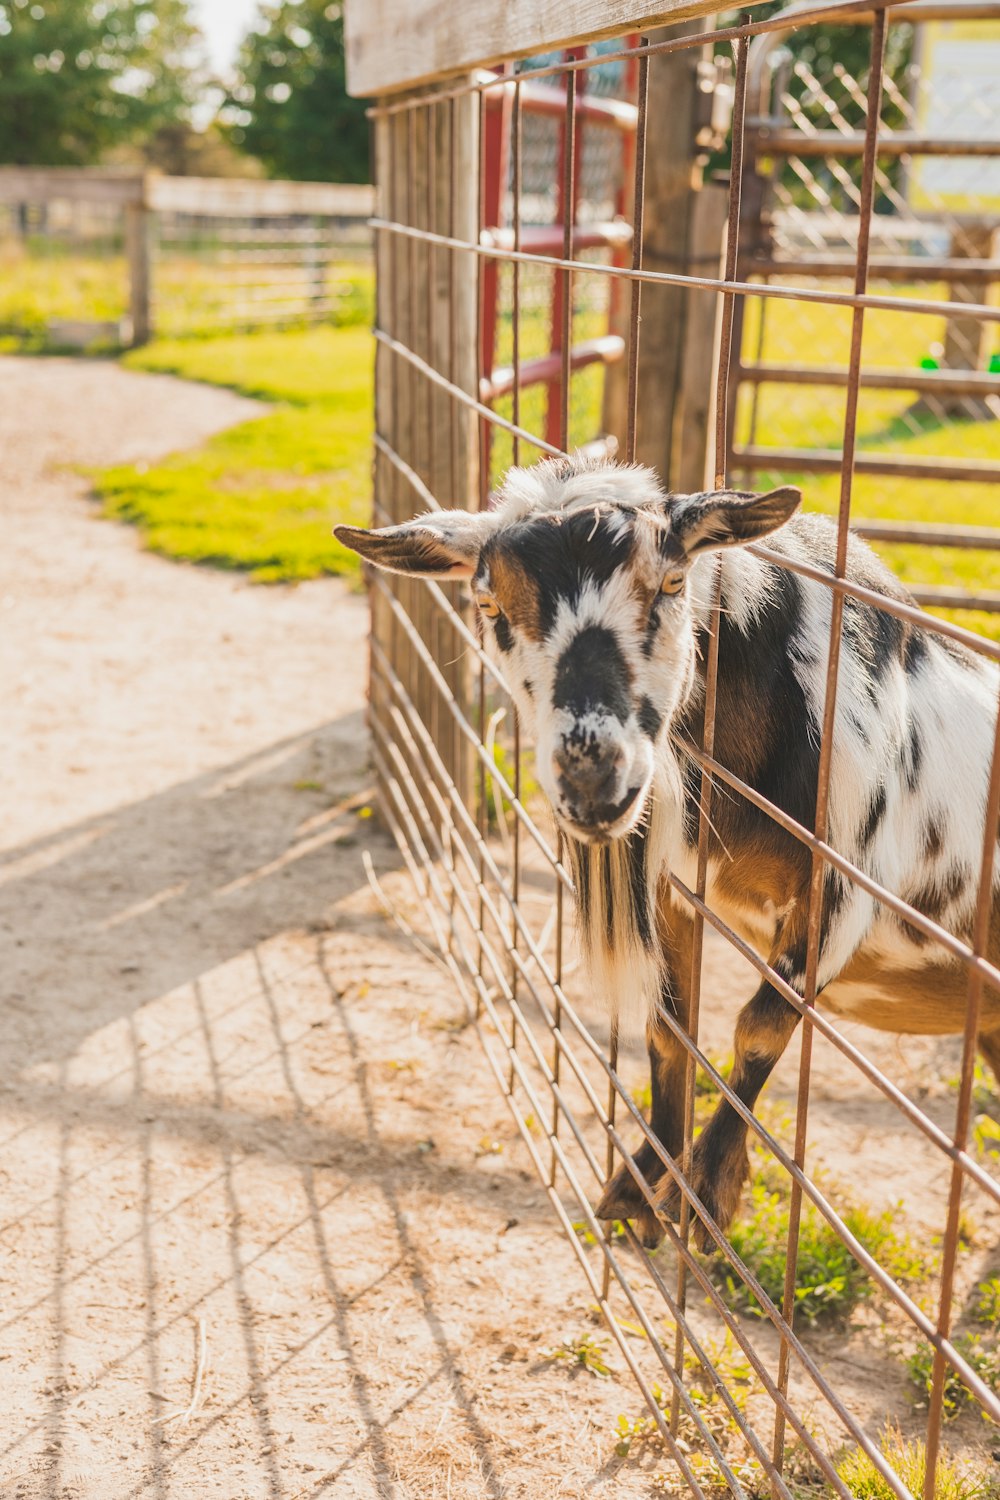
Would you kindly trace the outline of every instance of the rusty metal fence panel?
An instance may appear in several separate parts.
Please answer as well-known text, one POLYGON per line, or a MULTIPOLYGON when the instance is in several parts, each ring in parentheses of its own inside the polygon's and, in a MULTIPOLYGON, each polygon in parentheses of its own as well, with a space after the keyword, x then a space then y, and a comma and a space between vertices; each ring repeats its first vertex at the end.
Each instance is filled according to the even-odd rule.
MULTIPOLYGON (((972 1139, 977 1103, 976 1040, 985 994, 1000 988, 990 906, 1000 817, 1000 714, 992 753, 975 921, 969 931, 951 932, 855 867, 829 840, 831 759, 845 601, 858 600, 1000 663, 1000 644, 845 578, 865 366, 862 343, 867 315, 940 320, 950 309, 938 297, 869 291, 873 203, 886 154, 880 142, 887 8, 833 6, 625 46, 609 56, 636 64, 638 124, 629 212, 631 260, 581 267, 567 214, 561 255, 522 249, 522 86, 530 79, 564 91, 563 204, 573 204, 576 80, 610 54, 521 65, 515 74, 467 78, 376 106, 378 324, 377 347, 376 523, 386 524, 438 506, 489 504, 480 426, 504 433, 514 463, 567 451, 570 439, 574 286, 579 277, 615 283, 628 303, 628 415, 620 456, 634 456, 637 404, 656 398, 637 380, 643 287, 679 285, 721 304, 715 428, 715 482, 724 485, 731 442, 733 344, 742 302, 843 309, 849 322, 840 449, 837 558, 833 574, 761 552, 831 591, 832 609, 815 819, 804 827, 716 760, 714 715, 719 644, 717 602, 709 654, 704 742, 679 746, 701 778, 698 859, 694 887, 670 879, 693 916, 691 1028, 665 1017, 686 1051, 685 1153, 674 1161, 650 1132, 636 1088, 643 1067, 588 1003, 571 928, 573 891, 566 851, 537 795, 505 682, 456 586, 373 576, 371 720, 383 810, 421 894, 437 945, 480 1033, 486 1059, 619 1353, 645 1398, 646 1416, 620 1433, 622 1450, 661 1447, 664 1489, 699 1496, 855 1494, 843 1454, 865 1455, 889 1493, 906 1500, 914 1481, 878 1439, 879 1390, 865 1408, 799 1315, 796 1272, 802 1228, 808 1220, 844 1247, 852 1270, 876 1290, 879 1320, 927 1367, 925 1500, 932 1500, 945 1420, 959 1386, 990 1425, 1000 1421, 998 1382, 953 1328, 962 1270, 963 1218, 972 1209, 995 1232, 1000 1195, 996 1161, 972 1139), (748 62, 753 38, 821 23, 826 15, 849 16, 870 31, 861 123, 850 149, 859 166, 850 286, 786 284, 776 270, 754 283, 740 277, 741 190, 747 178, 748 62), (829 868, 861 887, 967 971, 967 1014, 951 1118, 917 1098, 897 1069, 815 1008, 822 889, 829 868), (644 271, 641 257, 649 66, 656 56, 723 45, 734 51, 735 89, 726 263, 721 276, 644 271), (810 1114, 814 1055, 835 1064, 941 1177, 935 1220, 926 1226, 919 1286, 863 1234, 817 1162, 810 1114), (804 845, 812 859, 806 981, 800 994, 712 910, 705 897, 713 798, 745 797, 804 845), (755 1139, 758 1180, 781 1201, 781 1289, 767 1289, 729 1235, 718 1229, 685 1177, 703 1088, 732 1105, 755 1139), (751 1112, 733 1091, 711 1050, 713 993, 733 953, 801 1013, 794 1120, 777 1123, 764 1101, 751 1112), (525 425, 517 375, 523 335, 522 279, 542 271, 562 279, 561 428, 557 444, 525 425), (647 1255, 630 1224, 601 1226, 591 1208, 615 1165, 629 1163, 651 1208, 655 1195, 635 1164, 636 1142, 646 1141, 681 1192, 680 1223, 664 1220, 665 1248, 647 1255), (478 171, 484 99, 492 90, 511 95, 513 152, 509 243, 481 235, 462 186, 478 171), (509 279, 514 375, 508 416, 482 399, 477 293, 487 262, 500 263, 509 279), (702 1221, 714 1255, 695 1251, 691 1226, 702 1221)), ((964 304, 963 317, 995 329, 1000 310, 983 301, 964 304)), ((998 1437, 987 1424, 967 1441, 984 1464, 998 1437)))

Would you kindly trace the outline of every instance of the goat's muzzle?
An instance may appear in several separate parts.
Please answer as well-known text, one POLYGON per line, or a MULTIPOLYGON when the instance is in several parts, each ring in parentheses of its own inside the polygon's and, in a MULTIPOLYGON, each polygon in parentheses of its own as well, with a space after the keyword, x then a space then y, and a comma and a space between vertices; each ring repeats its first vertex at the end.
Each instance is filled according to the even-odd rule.
POLYGON ((617 826, 627 817, 642 789, 640 785, 622 787, 622 778, 627 768, 628 754, 621 745, 608 745, 598 749, 592 746, 582 753, 577 748, 564 746, 553 754, 553 763, 559 794, 561 817, 570 825, 575 836, 596 841, 614 837, 621 831, 617 826))

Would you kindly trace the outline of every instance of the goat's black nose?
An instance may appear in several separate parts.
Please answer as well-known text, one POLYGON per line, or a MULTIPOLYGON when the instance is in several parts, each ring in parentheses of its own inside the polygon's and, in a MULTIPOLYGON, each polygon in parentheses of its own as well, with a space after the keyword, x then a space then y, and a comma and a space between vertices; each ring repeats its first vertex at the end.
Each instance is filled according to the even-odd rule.
POLYGON ((554 753, 554 765, 561 789, 576 802, 589 809, 614 802, 617 788, 618 774, 625 761, 625 750, 616 747, 598 752, 593 750, 588 753, 564 746, 554 753))

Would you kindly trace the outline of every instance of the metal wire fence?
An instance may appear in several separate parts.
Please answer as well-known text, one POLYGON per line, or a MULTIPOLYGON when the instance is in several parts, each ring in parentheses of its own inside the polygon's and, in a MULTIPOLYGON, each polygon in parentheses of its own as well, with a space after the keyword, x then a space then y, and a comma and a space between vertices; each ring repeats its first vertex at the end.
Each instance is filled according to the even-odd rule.
MULTIPOLYGON (((622 1426, 619 1447, 663 1465, 662 1488, 697 1495, 857 1494, 848 1463, 866 1461, 891 1495, 934 1497, 945 1420, 962 1398, 991 1424, 1000 1420, 996 1369, 956 1326, 956 1299, 970 1291, 964 1213, 996 1229, 1000 1184, 986 1126, 974 1133, 980 1102, 975 1053, 984 1007, 1000 987, 994 894, 1000 797, 1000 714, 990 769, 975 920, 954 932, 861 869, 830 841, 831 764, 845 602, 855 599, 1000 664, 1000 644, 846 579, 846 556, 865 382, 864 331, 873 314, 901 328, 938 325, 952 310, 938 295, 870 289, 873 210, 883 164, 899 157, 881 133, 888 10, 867 2, 658 39, 522 67, 515 77, 481 76, 376 106, 378 319, 376 521, 384 525, 442 505, 488 505, 489 464, 483 462, 478 427, 487 423, 514 463, 568 450, 574 441, 573 321, 574 285, 616 285, 627 306, 628 415, 620 455, 634 456, 637 409, 658 397, 638 379, 643 290, 668 285, 719 301, 720 331, 715 394, 714 481, 724 485, 732 446, 732 348, 743 304, 837 314, 847 335, 843 403, 837 410, 837 560, 833 573, 760 552, 831 592, 831 620, 815 816, 805 827, 716 758, 715 715, 719 656, 718 605, 712 618, 703 742, 678 745, 701 783, 697 870, 693 886, 671 874, 672 889, 691 918, 690 1025, 663 1016, 685 1054, 684 1150, 676 1160, 665 1151, 645 1120, 640 1063, 588 1004, 571 927, 573 889, 566 849, 541 806, 507 686, 454 585, 373 577, 371 720, 383 810, 421 894, 435 939, 481 1037, 486 1059, 621 1358, 637 1383, 647 1414, 622 1426), (866 28, 869 64, 855 100, 850 283, 749 282, 740 261, 741 196, 753 164, 748 83, 752 42, 846 13, 866 28), (921 1098, 891 1054, 835 1023, 816 1005, 822 883, 831 869, 867 892, 967 974, 967 1008, 951 1110, 921 1098), (727 247, 721 276, 645 269, 642 260, 649 71, 654 59, 724 44, 734 52, 735 80, 727 247), (717 914, 707 899, 709 834, 715 798, 744 798, 805 847, 811 863, 806 979, 800 993, 717 914), (573 252, 574 117, 580 77, 613 61, 635 65, 638 110, 626 264, 583 265, 573 252), (813 1059, 819 1071, 834 1067, 892 1140, 896 1165, 865 1172, 863 1145, 854 1166, 882 1190, 880 1225, 893 1221, 892 1174, 913 1161, 934 1186, 917 1250, 905 1266, 892 1233, 875 1234, 854 1198, 819 1165, 813 1059), (794 1117, 783 1121, 764 1101, 751 1111, 731 1086, 717 1055, 719 992, 736 988, 762 976, 803 1017, 793 1075, 794 1117), (755 1141, 757 1229, 771 1238, 767 1268, 746 1231, 719 1229, 685 1174, 705 1097, 727 1100, 755 1141), (523 247, 522 93, 529 80, 563 89, 563 252, 542 254, 523 247), (485 234, 462 186, 481 169, 474 144, 489 93, 508 91, 514 119, 508 243, 485 234), (660 1216, 666 1246, 648 1255, 630 1224, 600 1225, 591 1206, 615 1167, 626 1162, 652 1213, 658 1197, 635 1159, 639 1141, 680 1191, 680 1222, 660 1216), (541 414, 521 398, 518 369, 531 347, 537 285, 554 276, 562 283, 562 323, 551 339, 561 358, 559 442, 541 436, 541 414), (840 1281, 868 1290, 875 1310, 859 1334, 812 1332, 802 1294, 806 1241, 821 1236, 842 1255, 840 1281), (466 271, 500 265, 509 301, 512 381, 506 410, 482 398, 476 295, 466 271), (876 1429, 902 1387, 901 1354, 924 1374, 926 1466, 918 1479, 876 1429), (860 1384, 850 1368, 861 1340, 873 1378, 860 1384), (702 1223, 713 1254, 693 1248, 694 1223, 702 1223)), ((985 1472, 995 1435, 960 1418, 967 1458, 985 1472)), ((995 328, 1000 311, 984 301, 966 303, 962 317, 995 328)))

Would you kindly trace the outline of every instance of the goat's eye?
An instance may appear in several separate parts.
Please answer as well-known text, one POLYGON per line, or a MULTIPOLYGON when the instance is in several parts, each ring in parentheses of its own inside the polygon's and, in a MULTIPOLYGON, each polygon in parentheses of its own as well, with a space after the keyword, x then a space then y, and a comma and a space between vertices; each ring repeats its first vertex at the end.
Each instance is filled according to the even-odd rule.
POLYGON ((682 589, 685 579, 685 575, 683 571, 667 573, 662 580, 660 588, 660 592, 664 594, 676 594, 682 589))
POLYGON ((484 592, 476 594, 475 599, 477 605, 482 614, 491 619, 497 619, 501 613, 500 607, 495 597, 490 594, 484 592))

